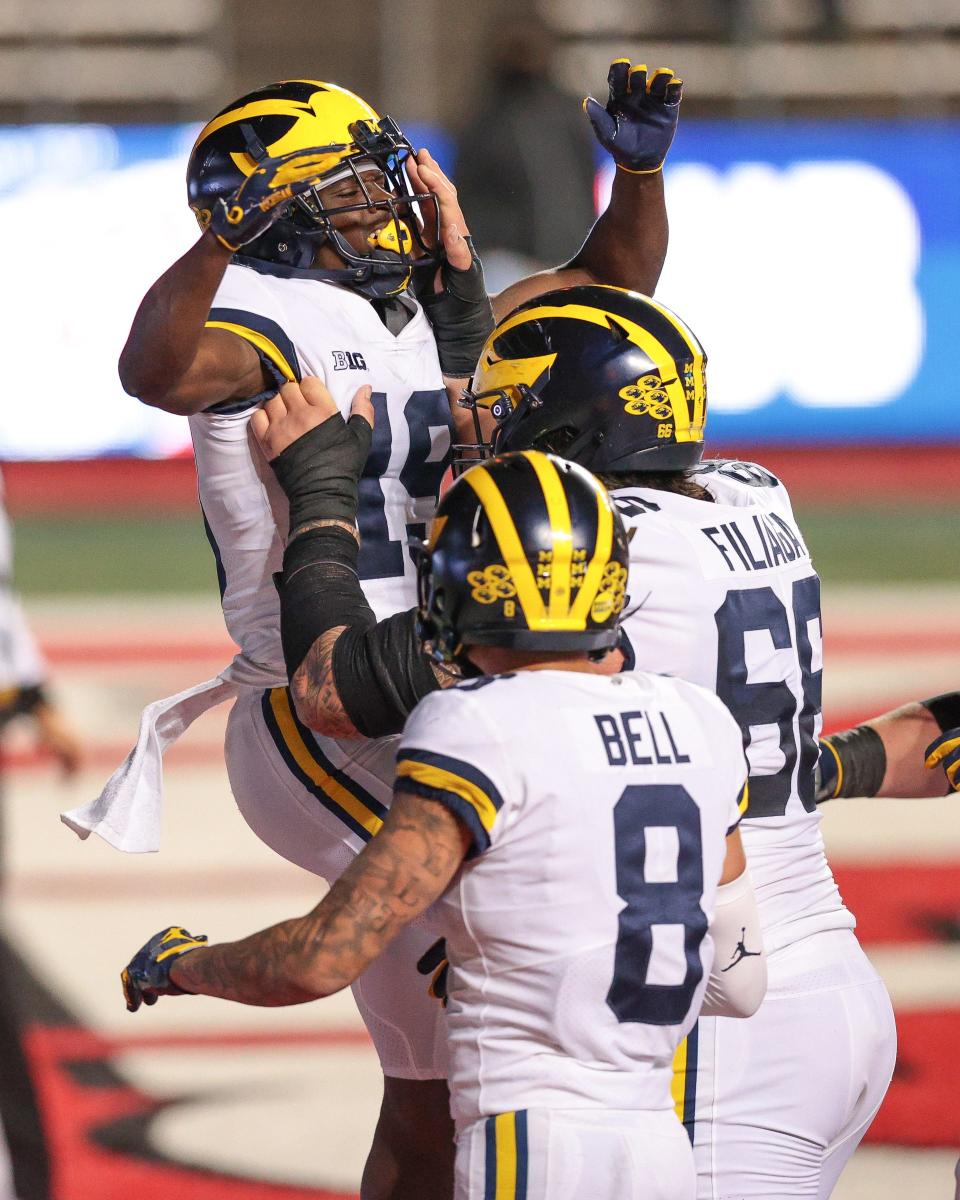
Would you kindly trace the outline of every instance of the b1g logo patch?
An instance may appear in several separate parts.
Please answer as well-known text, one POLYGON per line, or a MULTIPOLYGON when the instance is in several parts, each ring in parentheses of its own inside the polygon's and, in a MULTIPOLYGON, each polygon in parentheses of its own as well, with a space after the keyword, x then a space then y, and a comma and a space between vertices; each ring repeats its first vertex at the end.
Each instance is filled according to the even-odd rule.
POLYGON ((368 370, 363 355, 359 352, 351 352, 334 350, 332 353, 334 368, 335 371, 347 370, 368 370))

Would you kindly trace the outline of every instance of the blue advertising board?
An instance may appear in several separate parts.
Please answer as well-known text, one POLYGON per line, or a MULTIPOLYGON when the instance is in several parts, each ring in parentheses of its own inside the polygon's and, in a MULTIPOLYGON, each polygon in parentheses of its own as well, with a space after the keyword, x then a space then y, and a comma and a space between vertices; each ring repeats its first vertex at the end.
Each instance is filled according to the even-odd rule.
MULTIPOLYGON (((743 123, 683 121, 665 171, 672 241, 657 296, 684 316, 709 350, 709 439, 716 444, 813 444, 960 441, 960 382, 954 360, 960 293, 960 122, 743 123)), ((42 369, 43 401, 0 406, 0 458, 63 457, 126 453, 157 455, 182 452, 188 444, 184 420, 145 408, 121 393, 114 364, 144 289, 196 238, 196 226, 184 203, 183 167, 197 127, 35 126, 0 130, 0 221, 5 232, 5 269, 0 305, 8 357, 42 369)), ((455 166, 452 144, 439 130, 411 129, 415 144, 430 144, 444 165, 455 166)), ((598 192, 602 198, 611 172, 601 165, 598 192)))

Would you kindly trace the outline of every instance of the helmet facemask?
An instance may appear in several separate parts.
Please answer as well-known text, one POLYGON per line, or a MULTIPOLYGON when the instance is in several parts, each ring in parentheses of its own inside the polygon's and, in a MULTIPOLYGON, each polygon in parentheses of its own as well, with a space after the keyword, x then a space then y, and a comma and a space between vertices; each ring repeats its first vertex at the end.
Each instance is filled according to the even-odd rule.
POLYGON ((520 421, 531 411, 541 407, 542 403, 533 387, 522 382, 516 384, 481 392, 465 389, 458 401, 458 406, 471 412, 476 441, 457 443, 452 446, 452 475, 457 478, 476 463, 493 457, 499 453, 498 446, 504 427, 520 421), (480 415, 482 411, 487 411, 496 423, 488 436, 485 436, 480 415))
MULTIPOLYGON (((265 235, 246 252, 251 256, 264 258, 339 283, 374 299, 401 293, 409 285, 414 269, 434 267, 441 257, 424 239, 423 228, 439 229, 439 203, 434 193, 413 193, 402 164, 414 150, 392 119, 385 116, 376 126, 367 121, 355 121, 349 128, 356 150, 348 154, 310 190, 295 198, 265 235), (382 212, 388 216, 387 223, 368 237, 368 250, 360 253, 334 224, 334 217, 370 211, 382 212), (343 204, 325 202, 323 192, 350 178, 363 199, 343 204), (323 243, 329 243, 346 265, 341 269, 314 268, 315 254, 323 243)), ((255 160, 267 153, 255 137, 246 139, 248 151, 255 160)), ((335 144, 317 148, 317 153, 335 153, 350 149, 347 145, 335 144)))
POLYGON ((349 128, 358 151, 344 159, 339 167, 308 192, 295 199, 291 206, 293 221, 322 235, 317 242, 328 239, 349 268, 366 270, 372 262, 386 262, 398 273, 408 277, 414 266, 434 265, 438 259, 436 251, 427 246, 422 232, 425 225, 435 228, 439 226, 439 205, 434 193, 414 194, 410 188, 402 163, 413 152, 410 144, 390 118, 386 116, 375 129, 369 122, 358 121, 349 128), (358 253, 336 227, 332 218, 353 212, 380 211, 388 216, 388 223, 368 238, 370 252, 358 253), (352 203, 340 204, 324 202, 324 193, 337 183, 350 178, 364 199, 352 203))

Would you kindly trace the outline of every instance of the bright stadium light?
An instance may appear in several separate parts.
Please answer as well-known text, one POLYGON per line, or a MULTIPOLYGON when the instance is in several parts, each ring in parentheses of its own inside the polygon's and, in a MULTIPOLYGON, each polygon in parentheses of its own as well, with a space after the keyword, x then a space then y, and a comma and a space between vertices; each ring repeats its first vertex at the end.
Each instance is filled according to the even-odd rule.
POLYGON ((923 359, 925 320, 916 280, 920 256, 920 226, 912 200, 897 180, 871 163, 856 161, 812 161, 780 169, 766 163, 737 163, 724 171, 700 163, 682 163, 666 170, 666 188, 671 230, 670 248, 657 296, 686 317, 709 351, 710 402, 714 412, 746 412, 759 409, 781 396, 808 408, 843 408, 884 405, 897 399, 915 379, 923 359))
MULTIPOLYGON (((684 158, 677 147, 665 171, 672 240, 657 295, 687 318, 708 350, 713 437, 736 442, 928 439, 960 433, 960 404, 953 373, 954 298, 960 285, 960 225, 941 199, 960 178, 960 139, 949 126, 934 134, 906 125, 869 137, 859 128, 764 126, 750 133, 706 123, 689 127, 684 158)), ((115 363, 144 290, 193 242, 197 229, 186 205, 183 171, 196 127, 45 126, 0 130, 0 221, 5 232, 4 288, 0 289, 0 311, 8 352, 30 380, 43 379, 43 398, 0 406, 0 458, 89 456, 106 453, 165 455, 190 449, 186 421, 139 404, 120 389, 115 363)), ((605 206, 610 172, 598 178, 598 203, 605 206)), ((419 128, 416 144, 434 144, 438 131, 419 128)))
MULTIPOLYGON (((77 159, 78 170, 57 175, 43 168, 42 148, 51 144, 46 136, 38 138, 33 171, 21 178, 22 185, 0 195, 0 222, 5 230, 5 287, 0 294, 0 308, 7 350, 22 364, 30 391, 42 385, 42 393, 26 395, 22 406, 9 401, 0 408, 0 454, 4 457, 65 457, 127 452, 163 455, 186 450, 190 442, 186 420, 148 408, 123 393, 117 377, 117 360, 131 321, 146 288, 192 243, 197 225, 186 206, 182 157, 145 158, 117 166, 117 152, 92 164, 79 152, 104 143, 66 139, 65 160, 77 159)), ((0 139, 0 157, 26 153, 23 139, 14 147, 0 139)))

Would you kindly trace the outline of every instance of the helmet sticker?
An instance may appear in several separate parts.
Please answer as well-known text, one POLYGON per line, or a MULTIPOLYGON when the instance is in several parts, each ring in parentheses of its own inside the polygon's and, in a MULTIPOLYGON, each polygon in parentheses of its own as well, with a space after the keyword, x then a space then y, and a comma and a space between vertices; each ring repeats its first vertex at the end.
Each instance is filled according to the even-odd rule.
POLYGON ((482 604, 491 604, 500 599, 506 600, 516 596, 517 592, 510 570, 504 564, 491 564, 480 570, 468 571, 467 580, 471 587, 471 598, 482 604))
POLYGON ((676 380, 671 380, 665 385, 658 374, 652 373, 639 377, 636 383, 620 389, 619 396, 627 401, 623 408, 631 415, 648 415, 659 422, 672 418, 673 412, 669 397, 664 388, 676 380))

